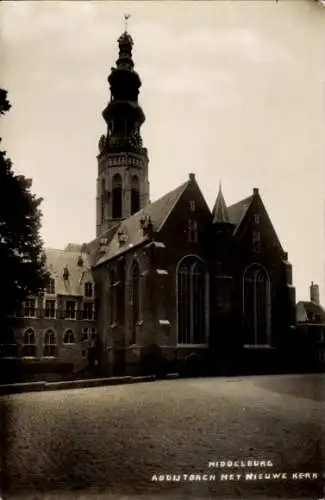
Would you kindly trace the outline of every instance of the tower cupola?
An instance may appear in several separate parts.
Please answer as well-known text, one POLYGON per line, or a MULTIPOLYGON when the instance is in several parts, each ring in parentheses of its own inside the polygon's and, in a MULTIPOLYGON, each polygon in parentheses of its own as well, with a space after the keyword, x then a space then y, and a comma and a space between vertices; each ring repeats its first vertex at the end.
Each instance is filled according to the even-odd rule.
MULTIPOLYGON (((145 120, 145 115, 138 101, 139 93, 142 84, 139 75, 135 70, 132 56, 133 40, 127 29, 127 24, 124 31, 117 40, 119 51, 116 66, 111 69, 108 79, 110 94, 110 99, 102 114, 107 126, 107 133, 101 136, 99 143, 97 189, 97 235, 101 234, 115 224, 143 208, 149 200, 148 163, 147 149, 143 145, 140 129, 145 120)), ((125 22, 131 16, 125 15, 125 22)))

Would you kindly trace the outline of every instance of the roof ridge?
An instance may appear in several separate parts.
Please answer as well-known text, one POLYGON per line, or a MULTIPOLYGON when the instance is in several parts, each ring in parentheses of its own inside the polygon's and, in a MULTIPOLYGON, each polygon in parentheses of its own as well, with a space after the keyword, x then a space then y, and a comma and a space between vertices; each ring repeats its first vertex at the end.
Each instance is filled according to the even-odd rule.
POLYGON ((252 199, 254 195, 252 194, 253 195, 249 195, 249 196, 242 199, 226 207, 229 209, 235 207, 237 205, 239 205, 244 202, 252 199))

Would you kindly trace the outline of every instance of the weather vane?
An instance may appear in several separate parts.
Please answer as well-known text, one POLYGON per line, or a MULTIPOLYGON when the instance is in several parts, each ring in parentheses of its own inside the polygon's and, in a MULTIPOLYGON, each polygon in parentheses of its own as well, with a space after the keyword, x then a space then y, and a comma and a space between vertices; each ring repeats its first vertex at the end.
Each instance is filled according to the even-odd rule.
POLYGON ((128 25, 128 19, 132 16, 129 14, 124 14, 125 28, 125 32, 127 31, 128 25))

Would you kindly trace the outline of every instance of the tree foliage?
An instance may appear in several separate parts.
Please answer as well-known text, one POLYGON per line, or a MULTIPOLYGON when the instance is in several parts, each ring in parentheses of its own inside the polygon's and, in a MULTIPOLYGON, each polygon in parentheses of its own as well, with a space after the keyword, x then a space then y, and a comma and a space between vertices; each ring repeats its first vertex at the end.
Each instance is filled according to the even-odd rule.
MULTIPOLYGON (((43 243, 40 235, 41 219, 42 215, 40 209, 42 199, 31 192, 32 180, 14 172, 12 164, 5 151, 1 150, 0 155, 0 264, 1 286, 3 293, 0 302, 0 330, 3 330, 7 323, 8 317, 28 295, 39 293, 44 287, 49 277, 45 264, 45 255, 43 249, 43 243)), ((0 115, 4 115, 10 109, 11 105, 7 98, 7 91, 0 89, 0 115)))

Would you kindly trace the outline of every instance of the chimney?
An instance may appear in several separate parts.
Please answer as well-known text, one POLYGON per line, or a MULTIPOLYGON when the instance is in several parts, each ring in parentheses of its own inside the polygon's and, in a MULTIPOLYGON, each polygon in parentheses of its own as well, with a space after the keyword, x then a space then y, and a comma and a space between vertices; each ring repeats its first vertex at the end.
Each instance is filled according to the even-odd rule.
POLYGON ((195 181, 195 174, 193 173, 189 173, 189 180, 191 181, 195 181))
POLYGON ((259 194, 259 189, 257 188, 253 188, 253 195, 255 195, 259 194))
POLYGON ((319 287, 318 285, 311 282, 310 289, 310 301, 318 305, 320 305, 319 287))

